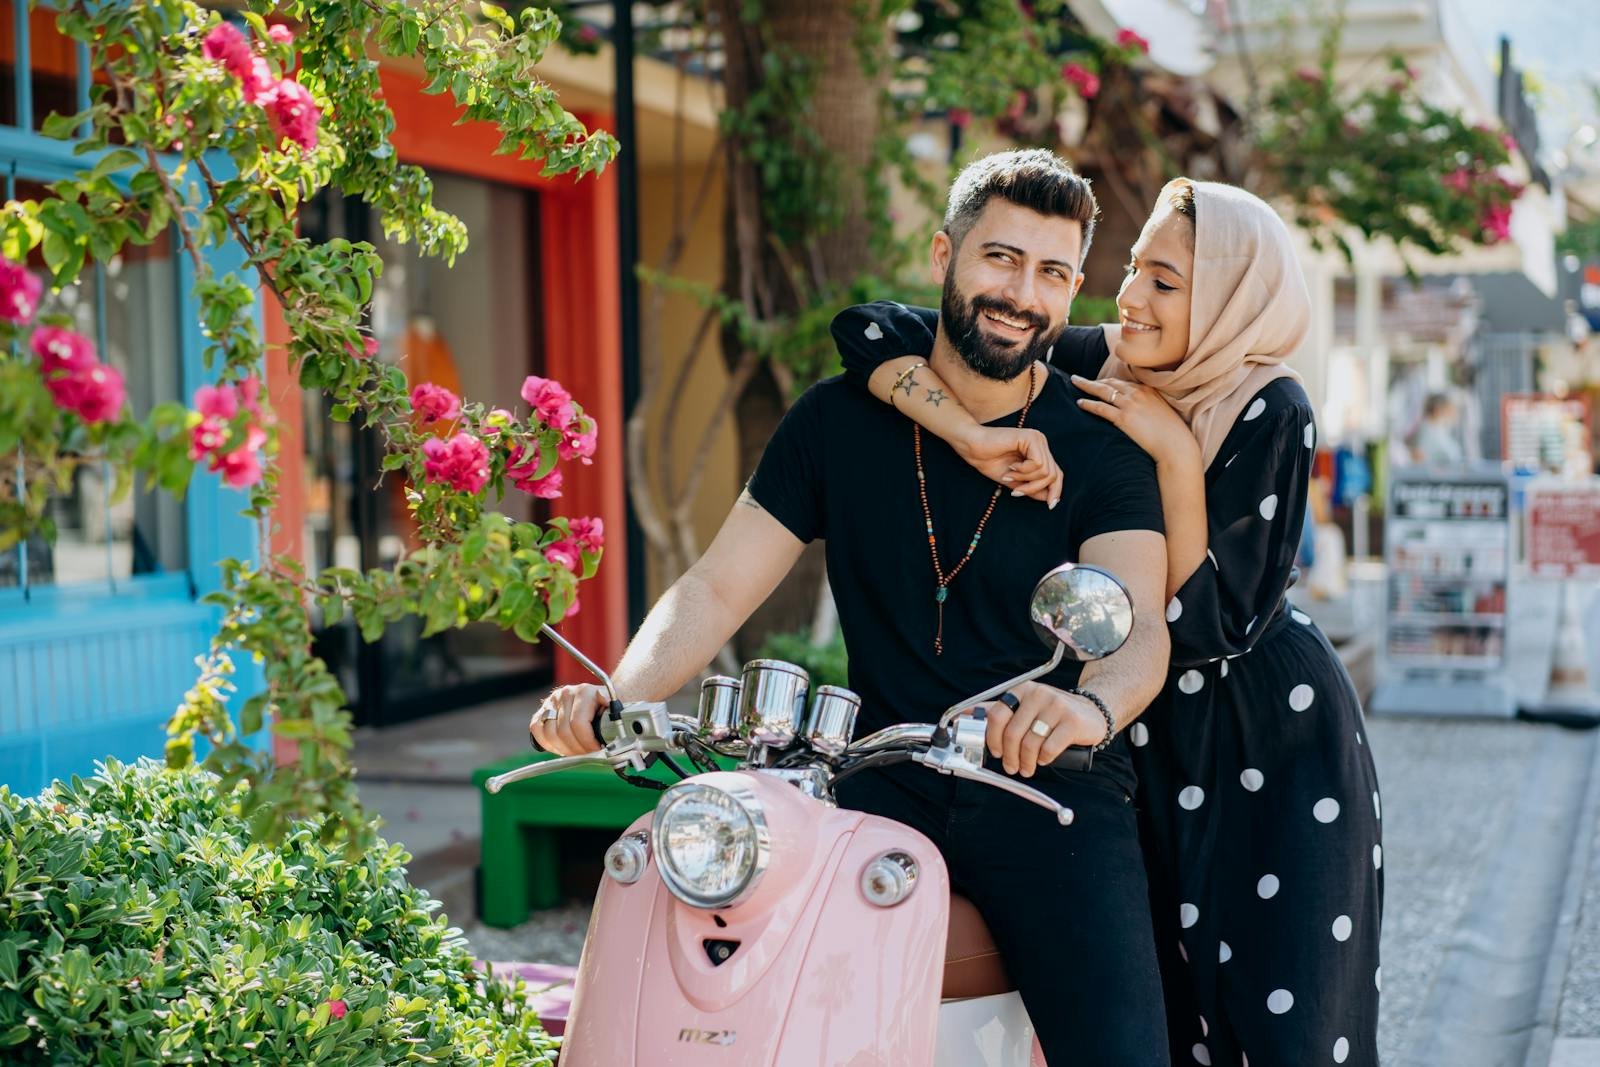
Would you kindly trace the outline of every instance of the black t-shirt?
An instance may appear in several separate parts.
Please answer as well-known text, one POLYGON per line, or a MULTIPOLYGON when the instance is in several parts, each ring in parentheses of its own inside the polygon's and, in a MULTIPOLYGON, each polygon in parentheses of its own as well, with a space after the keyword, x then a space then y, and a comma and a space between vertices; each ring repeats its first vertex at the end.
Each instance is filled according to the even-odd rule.
MULTIPOLYGON (((935 656, 936 583, 919 496, 911 420, 837 376, 809 389, 783 418, 748 486, 755 500, 803 542, 824 538, 828 572, 849 657, 851 686, 863 699, 856 737, 896 722, 933 722, 945 708, 1044 662, 1049 654, 1029 622, 1029 598, 1039 578, 1062 562, 1074 561, 1084 540, 1117 530, 1164 530, 1153 461, 1118 429, 1076 407, 1079 392, 1059 375, 1050 374, 1030 412, 1027 425, 1043 431, 1066 475, 1062 499, 1053 511, 1038 501, 1002 494, 971 560, 950 586, 943 614, 943 656, 935 656)), ((948 573, 962 556, 996 487, 937 437, 922 433, 928 502, 943 568, 948 573)), ((1132 775, 1121 737, 1094 765, 1132 790, 1132 775)), ((1063 688, 1074 686, 1082 666, 1069 660, 1042 681, 1063 688)), ((1015 425, 1018 412, 990 424, 1015 425)))

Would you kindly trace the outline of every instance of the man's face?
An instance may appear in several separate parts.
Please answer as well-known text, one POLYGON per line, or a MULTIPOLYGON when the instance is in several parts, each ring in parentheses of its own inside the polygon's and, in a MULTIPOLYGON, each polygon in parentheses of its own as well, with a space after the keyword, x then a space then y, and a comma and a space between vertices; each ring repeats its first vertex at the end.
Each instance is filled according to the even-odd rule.
POLYGON ((943 231, 935 235, 932 248, 933 280, 942 284, 941 323, 954 348, 975 373, 994 380, 1008 381, 1025 372, 1034 361, 1044 359, 1067 325, 1071 303, 1083 281, 1079 268, 1083 229, 1077 221, 1042 214, 1000 199, 991 199, 957 250, 943 231))

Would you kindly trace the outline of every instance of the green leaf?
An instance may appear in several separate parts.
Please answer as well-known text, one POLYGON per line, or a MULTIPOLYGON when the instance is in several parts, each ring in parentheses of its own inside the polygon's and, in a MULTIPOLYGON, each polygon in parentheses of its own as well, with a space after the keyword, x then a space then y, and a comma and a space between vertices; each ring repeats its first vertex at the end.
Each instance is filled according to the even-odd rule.
POLYGON ((532 588, 525 583, 513 582, 502 591, 498 606, 500 617, 508 624, 513 624, 526 613, 536 603, 538 599, 532 588))
POLYGON ((104 177, 129 167, 142 165, 143 159, 137 152, 126 148, 118 148, 105 153, 97 162, 90 174, 91 179, 104 177))
POLYGON ((258 694, 247 701, 241 710, 239 730, 242 735, 249 736, 259 731, 263 724, 263 717, 268 698, 266 694, 258 694))
POLYGON ((464 564, 473 564, 481 557, 488 543, 488 531, 484 526, 479 526, 467 534, 462 543, 461 557, 464 564))
POLYGON ((514 21, 504 8, 488 2, 480 2, 480 9, 485 17, 497 23, 508 33, 515 33, 516 29, 514 21))

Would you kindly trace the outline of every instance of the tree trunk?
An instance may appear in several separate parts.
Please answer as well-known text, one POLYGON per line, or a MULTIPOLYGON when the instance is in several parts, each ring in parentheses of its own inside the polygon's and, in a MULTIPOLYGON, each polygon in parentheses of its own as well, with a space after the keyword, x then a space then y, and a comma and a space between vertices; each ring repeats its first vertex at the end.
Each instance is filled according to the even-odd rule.
MULTIPOLYGON (((714 0, 713 7, 723 32, 725 57, 724 82, 729 112, 740 113, 764 87, 768 53, 802 57, 814 73, 812 92, 785 119, 790 128, 814 130, 835 168, 842 221, 836 228, 805 234, 803 248, 782 242, 762 211, 763 176, 744 139, 737 135, 726 138, 728 184, 725 219, 725 292, 760 322, 775 322, 791 316, 833 286, 842 285, 872 268, 865 179, 882 121, 880 106, 881 76, 868 74, 861 59, 859 0, 808 0, 804 3, 768 2, 756 21, 740 19, 749 0, 714 0)), ((811 622, 823 564, 821 551, 814 546, 739 634, 740 654, 749 655, 770 632, 795 629, 811 622)), ((782 376, 765 364, 753 375, 736 408, 741 474, 748 478, 793 396, 786 395, 782 376)), ((729 327, 723 333, 723 351, 731 369, 744 353, 738 333, 729 327)), ((878 71, 887 71, 889 35, 886 29, 880 36, 878 71)), ((783 129, 767 128, 762 136, 783 137, 783 129)))

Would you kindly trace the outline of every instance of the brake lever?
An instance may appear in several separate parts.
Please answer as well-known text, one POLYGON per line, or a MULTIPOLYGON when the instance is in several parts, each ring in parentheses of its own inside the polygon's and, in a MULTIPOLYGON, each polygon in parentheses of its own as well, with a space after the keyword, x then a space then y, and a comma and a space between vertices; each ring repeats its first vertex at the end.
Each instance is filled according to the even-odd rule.
POLYGON ((605 765, 609 770, 613 766, 611 757, 601 751, 577 756, 561 757, 553 760, 537 761, 487 779, 485 787, 489 793, 496 794, 512 782, 557 772, 588 764, 605 765))
POLYGON ((910 756, 913 761, 938 772, 996 787, 1037 805, 1053 811, 1060 826, 1070 826, 1075 817, 1073 809, 1060 804, 1042 791, 980 766, 975 766, 950 748, 936 748, 910 756))

